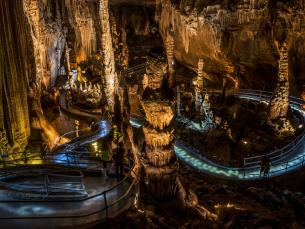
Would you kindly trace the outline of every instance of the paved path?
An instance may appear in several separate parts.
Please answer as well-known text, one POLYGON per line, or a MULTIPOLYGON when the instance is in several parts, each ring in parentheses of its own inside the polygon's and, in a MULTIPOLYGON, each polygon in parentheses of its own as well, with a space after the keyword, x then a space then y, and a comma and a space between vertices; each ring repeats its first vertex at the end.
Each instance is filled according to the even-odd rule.
MULTIPOLYGON (((86 226, 100 222, 109 218, 114 218, 132 206, 138 194, 139 190, 138 182, 132 168, 125 168, 127 173, 124 179, 118 182, 115 176, 102 176, 95 172, 101 170, 102 163, 98 160, 95 160, 91 157, 83 157, 82 152, 78 149, 108 136, 111 129, 109 122, 104 119, 96 123, 96 130, 93 132, 88 132, 83 136, 76 138, 60 147, 47 155, 46 160, 48 165, 41 165, 41 170, 34 165, 27 165, 24 167, 10 167, 10 171, 15 171, 15 175, 9 180, 2 179, 2 182, 9 182, 12 188, 17 185, 29 185, 29 187, 35 187, 43 183, 40 176, 47 167, 51 170, 45 174, 57 173, 68 165, 70 173, 77 168, 80 173, 84 172, 84 177, 80 176, 81 182, 76 183, 71 181, 71 177, 60 177, 52 181, 63 188, 60 192, 50 195, 47 193, 44 195, 31 192, 27 193, 21 191, 9 190, 10 186, 4 186, 0 191, 0 228, 53 228, 57 227, 64 228, 73 228, 81 226, 86 226), (66 189, 70 191, 77 186, 79 191, 79 185, 84 185, 82 195, 77 196, 70 194, 64 196, 62 190, 66 189), (32 176, 20 177, 30 172, 32 176), (74 156, 76 151, 80 158, 76 159, 74 156)), ((42 192, 49 188, 43 189, 44 185, 36 191, 42 192)), ((2 169, 0 175, 6 173, 2 169)), ((66 110, 70 108, 63 106, 66 110)))
MULTIPOLYGON (((247 167, 243 168, 235 168, 223 166, 217 164, 201 156, 193 149, 182 142, 178 140, 175 145, 174 148, 177 156, 180 160, 201 172, 204 172, 216 176, 223 178, 237 180, 246 180, 263 179, 260 175, 260 166, 247 167)), ((271 167, 269 177, 279 176, 285 173, 292 171, 301 167, 305 164, 305 138, 302 137, 293 148, 289 149, 290 151, 288 155, 280 160, 273 163, 271 163, 271 167)), ((239 96, 238 97, 251 100, 268 102, 271 97, 270 93, 265 94, 262 92, 254 92, 248 93, 244 91, 236 95, 239 96)), ((296 101, 292 97, 290 101, 292 109, 300 113, 305 121, 305 112, 301 107, 299 103, 302 100, 296 101)))

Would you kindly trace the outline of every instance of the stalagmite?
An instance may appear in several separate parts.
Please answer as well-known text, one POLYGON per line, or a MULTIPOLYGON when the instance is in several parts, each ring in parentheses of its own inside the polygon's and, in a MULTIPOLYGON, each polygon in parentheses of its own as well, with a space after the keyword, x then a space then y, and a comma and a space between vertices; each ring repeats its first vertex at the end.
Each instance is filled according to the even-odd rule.
POLYGON ((195 83, 196 81, 195 90, 195 100, 196 110, 198 111, 200 108, 202 101, 201 94, 203 90, 203 73, 204 61, 203 59, 199 59, 198 64, 197 77, 195 83))
POLYGON ((142 127, 147 145, 145 149, 144 156, 145 160, 141 160, 145 171, 146 181, 146 185, 152 195, 156 198, 162 200, 168 200, 174 198, 176 191, 176 173, 178 168, 175 159, 172 146, 171 146, 173 139, 173 127, 171 123, 174 116, 173 106, 171 101, 163 97, 159 92, 162 85, 163 78, 163 74, 158 74, 151 70, 158 66, 166 65, 157 59, 152 58, 152 60, 148 61, 149 65, 147 68, 146 77, 146 89, 152 95, 147 98, 143 98, 142 104, 146 116, 147 124, 142 127))
POLYGON ((114 52, 110 27, 109 18, 109 9, 108 0, 100 0, 98 1, 99 9, 100 24, 102 31, 102 42, 101 40, 102 46, 102 50, 104 69, 104 74, 105 75, 101 76, 105 78, 105 86, 106 86, 105 90, 107 98, 108 103, 112 110, 113 110, 114 104, 114 94, 116 90, 116 86, 118 82, 117 75, 115 71, 115 65, 114 52))
POLYGON ((289 76, 288 67, 289 69, 288 62, 288 50, 286 42, 284 42, 281 46, 279 51, 280 57, 279 63, 278 82, 269 105, 269 118, 272 120, 282 117, 287 117, 288 110, 289 106, 289 76))
POLYGON ((174 67, 175 63, 174 54, 175 42, 174 33, 172 29, 170 29, 167 34, 165 46, 166 48, 167 59, 169 72, 169 87, 171 88, 174 86, 175 82, 175 69, 174 67))

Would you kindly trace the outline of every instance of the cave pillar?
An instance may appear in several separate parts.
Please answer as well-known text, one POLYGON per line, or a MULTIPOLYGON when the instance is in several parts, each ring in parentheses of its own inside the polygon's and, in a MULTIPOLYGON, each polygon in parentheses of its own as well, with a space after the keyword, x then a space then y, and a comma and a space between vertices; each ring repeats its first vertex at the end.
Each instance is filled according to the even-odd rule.
POLYGON ((174 50, 175 44, 174 33, 171 29, 167 34, 166 39, 166 43, 165 43, 167 58, 169 74, 169 87, 172 88, 174 87, 175 83, 175 67, 174 50))
POLYGON ((277 85, 275 89, 271 100, 269 106, 269 118, 272 120, 283 117, 286 117, 288 112, 289 106, 289 75, 288 56, 288 52, 287 43, 285 42, 280 46, 279 50, 280 58, 279 62, 278 79, 277 85))
POLYGON ((117 75, 115 69, 114 49, 113 48, 112 38, 109 19, 109 4, 108 0, 99 0, 98 2, 99 8, 99 12, 100 24, 102 32, 101 38, 102 50, 102 59, 104 67, 103 77, 105 78, 105 91, 107 99, 108 104, 113 112, 114 104, 114 94, 115 94, 118 82, 117 75))
MULTIPOLYGON (((143 95, 149 93, 149 96, 142 98, 142 106, 145 113, 146 121, 143 126, 143 130, 146 146, 142 153, 143 153, 142 163, 145 173, 145 181, 146 187, 153 197, 159 200, 169 200, 175 197, 177 189, 177 178, 178 164, 176 163, 174 151, 172 144, 174 139, 172 121, 175 115, 173 103, 175 102, 168 98, 166 98, 160 93, 163 79, 163 74, 156 74, 156 72, 147 69, 146 74, 145 86, 146 90, 143 95)), ((166 70, 166 64, 158 62, 149 65, 156 65, 154 66, 147 66, 153 68, 163 66, 166 70)))

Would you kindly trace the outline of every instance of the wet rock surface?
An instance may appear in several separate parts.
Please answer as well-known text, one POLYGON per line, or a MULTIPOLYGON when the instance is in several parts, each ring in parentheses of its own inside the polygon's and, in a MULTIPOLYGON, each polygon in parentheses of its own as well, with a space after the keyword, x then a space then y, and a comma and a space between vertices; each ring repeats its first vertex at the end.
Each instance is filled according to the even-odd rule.
POLYGON ((287 184, 283 185, 283 179, 289 179, 289 176, 280 180, 268 180, 252 183, 234 183, 220 180, 198 173, 187 167, 181 165, 181 170, 180 177, 185 186, 189 186, 197 194, 199 203, 217 214, 218 218, 215 223, 211 223, 198 218, 189 211, 185 212, 176 210, 178 209, 174 203, 156 203, 149 195, 145 194, 145 190, 141 190, 141 198, 138 212, 135 210, 129 210, 126 214, 116 221, 107 225, 110 228, 304 228, 305 226, 305 204, 304 185, 302 188, 287 184), (295 191, 289 190, 291 187, 295 191))

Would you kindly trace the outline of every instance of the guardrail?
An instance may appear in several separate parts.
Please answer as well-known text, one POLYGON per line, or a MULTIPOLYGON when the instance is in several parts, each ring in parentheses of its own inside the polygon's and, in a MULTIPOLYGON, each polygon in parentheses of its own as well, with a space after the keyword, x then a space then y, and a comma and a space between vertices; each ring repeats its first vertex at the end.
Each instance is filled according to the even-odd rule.
MULTIPOLYGON (((264 157, 264 155, 260 156, 250 157, 258 160, 254 163, 248 164, 249 166, 238 168, 228 167, 216 164, 208 159, 201 155, 199 150, 188 146, 183 140, 177 139, 175 144, 189 153, 193 158, 201 160, 206 166, 205 170, 209 171, 211 169, 210 173, 211 173, 217 176, 224 177, 231 179, 259 179, 263 178, 260 173, 261 166, 260 165, 261 160, 256 159, 264 157)), ((265 155, 268 155, 271 161, 271 168, 268 176, 271 177, 291 171, 305 165, 305 153, 303 148, 302 151, 299 156, 295 155, 296 156, 289 159, 288 156, 293 152, 298 153, 303 144, 305 138, 304 131, 293 142, 279 150, 277 150, 265 155)), ((242 90, 235 94, 246 97, 249 96, 254 96, 248 99, 254 99, 253 97, 266 100, 271 98, 272 94, 271 92, 267 92, 250 90, 242 90)), ((305 101, 301 99, 293 97, 289 98, 291 104, 299 107, 304 105, 305 101)), ((304 120, 304 113, 303 118, 304 120)))
POLYGON ((35 171, 20 170, 20 172, 16 172, 8 170, 1 170, 0 180, 0 184, 5 187, 12 190, 17 191, 22 191, 23 193, 34 194, 44 197, 48 197, 60 192, 61 197, 84 197, 87 195, 84 182, 84 177, 83 173, 79 171, 68 170, 56 170, 56 173, 48 172, 44 173, 43 169, 38 170, 41 172, 37 172, 37 167, 35 171), (7 180, 12 178, 15 180, 19 178, 26 179, 34 179, 37 181, 34 183, 12 183, 7 180), (62 173, 68 172, 71 173, 73 172, 77 175, 71 175, 61 174, 62 173))
MULTIPOLYGON (((268 158, 272 161, 274 162, 278 161, 282 159, 286 156, 299 144, 304 140, 304 136, 305 132, 303 129, 302 133, 289 144, 282 148, 266 154, 262 155, 255 156, 249 157, 245 157, 243 161, 244 161, 244 166, 255 165, 260 165, 263 158, 263 157, 267 157, 268 158)), ((259 98, 259 100, 270 100, 272 97, 272 92, 261 91, 255 90, 249 90, 243 89, 238 91, 235 95, 240 96, 253 96, 257 98, 259 98)), ((302 107, 305 103, 305 101, 299 98, 294 97, 290 96, 289 101, 291 105, 300 106, 302 107)))
MULTIPOLYGON (((139 184, 138 173, 136 172, 134 159, 130 158, 128 165, 124 165, 124 169, 127 173, 121 181, 109 189, 91 196, 90 196, 84 198, 68 200, 72 202, 84 201, 100 197, 103 202, 101 208, 92 212, 87 213, 87 214, 55 216, 42 216, 20 217, 5 217, 5 220, 11 220, 42 219, 46 220, 51 219, 58 219, 62 220, 67 219, 81 219, 89 217, 93 217, 94 218, 99 217, 100 221, 102 219, 114 218, 119 214, 126 210, 133 204, 135 204, 136 199, 139 192, 139 184), (118 199, 113 198, 114 194, 118 196, 118 199)), ((30 202, 27 200, 18 200, 18 203, 26 202, 26 203, 30 202)), ((10 202, 15 202, 14 200, 10 202)))

